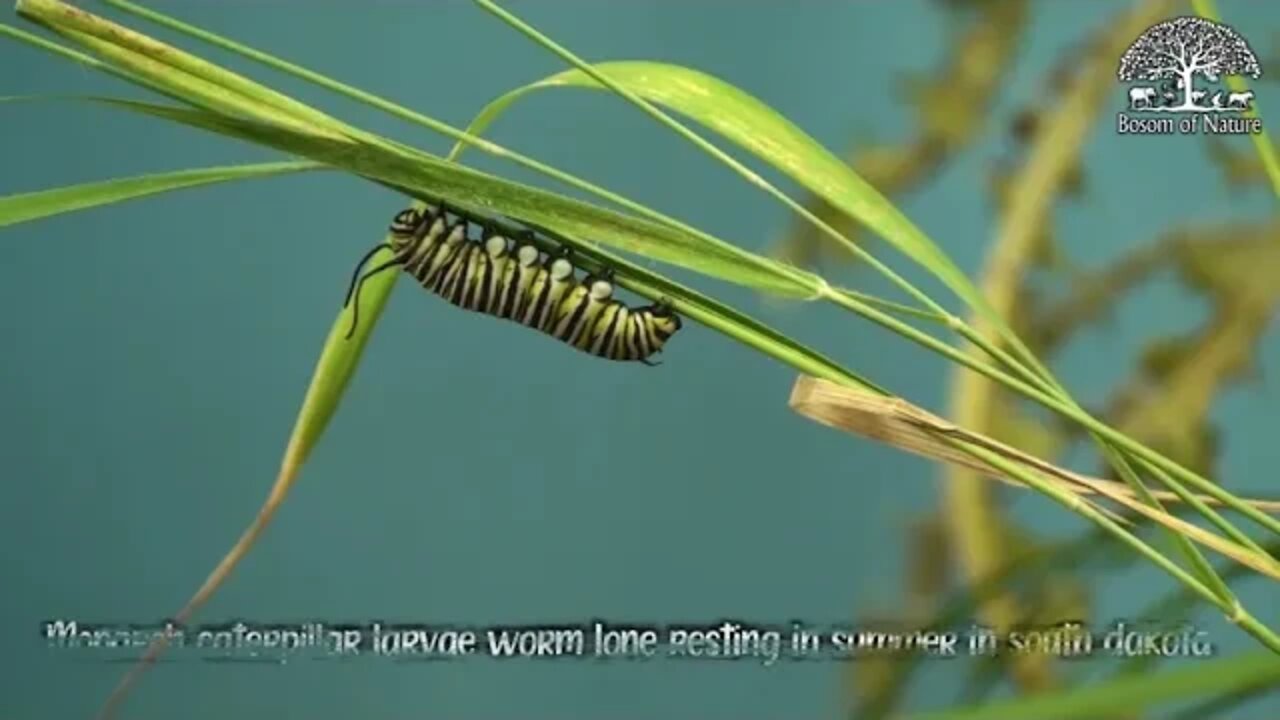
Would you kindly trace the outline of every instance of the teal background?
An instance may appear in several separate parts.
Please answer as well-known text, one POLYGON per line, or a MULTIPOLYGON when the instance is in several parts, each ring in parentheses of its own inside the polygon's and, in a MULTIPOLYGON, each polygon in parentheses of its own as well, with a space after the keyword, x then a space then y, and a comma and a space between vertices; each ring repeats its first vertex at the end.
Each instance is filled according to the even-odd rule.
MULTIPOLYGON (((688 326, 655 369, 599 362, 506 324, 457 311, 403 283, 397 290, 339 413, 275 524, 197 621, 403 620, 435 623, 700 622, 717 620, 842 622, 898 604, 905 524, 936 505, 937 467, 809 423, 786 408, 794 372, 698 325, 688 326)), ((404 200, 381 188, 334 172, 218 186, 6 228, 0 256, 0 626, 5 631, 0 714, 15 718, 89 717, 125 669, 82 652, 47 650, 38 634, 41 619, 150 623, 177 610, 236 538, 265 495, 351 268, 404 200)), ((847 688, 841 663, 499 661, 476 659, 425 664, 305 662, 278 666, 170 662, 148 674, 129 704, 130 717, 834 718, 847 688)), ((929 71, 943 52, 942 15, 933 3, 560 2, 510 3, 527 20, 588 59, 653 59, 698 67, 755 94, 839 153, 860 128, 887 142, 908 136, 914 114, 896 100, 901 70, 929 71)), ((492 96, 562 69, 557 60, 467 2, 188 2, 153 3, 155 7, 461 126, 492 96)), ((750 248, 762 249, 788 227, 788 211, 614 97, 559 90, 530 97, 492 127, 490 138, 750 248)), ((1072 257, 1091 265, 1113 258, 1177 221, 1258 217, 1272 208, 1265 190, 1226 191, 1195 141, 1114 136, 1106 114, 1087 148, 1088 196, 1055 212, 1061 240, 1072 257)), ((137 173, 271 159, 269 152, 127 115, 68 103, 0 107, 0 191, 5 194, 137 173)), ((1117 2, 1039 3, 993 122, 978 143, 903 208, 970 272, 977 268, 991 235, 992 213, 982 178, 1005 150, 1009 111, 1039 96, 1053 58, 1121 7, 1117 2)), ((779 305, 679 271, 675 275, 766 319, 930 409, 942 410, 948 364, 877 329, 824 308, 779 305)), ((1143 341, 1201 323, 1207 310, 1165 278, 1123 303, 1110 324, 1085 331, 1056 366, 1083 403, 1098 404, 1121 379, 1143 341)), ((1274 490, 1276 385, 1257 381, 1235 386, 1217 402, 1214 418, 1230 430, 1219 472, 1231 485, 1274 490)), ((140 93, 31 48, 0 42, 0 93, 140 93)), ((254 75, 359 124, 443 154, 448 141, 256 68, 254 75)), ((1174 583, 1143 567, 1093 587, 1098 618, 1123 618, 1174 583)), ((910 707, 941 707, 961 688, 966 663, 933 661, 911 695, 910 707)), ((1036 494, 1008 494, 1015 515, 1056 537, 1078 532, 1083 523, 1036 494)), ((1222 1, 1222 13, 1267 56, 1280 8, 1222 1)), ((1280 624, 1274 587, 1252 581, 1242 595, 1265 623, 1280 624)), ((1204 612, 1200 623, 1224 650, 1251 648, 1253 641, 1204 612)), ((1271 336, 1256 356, 1264 378, 1280 369, 1280 344, 1271 336)), ((475 153, 467 161, 518 180, 543 181, 475 153)), ((1280 113, 1280 94, 1268 83, 1257 86, 1264 118, 1280 113)), ((839 280, 876 292, 884 287, 868 272, 840 271, 839 280)), ((1275 717, 1280 700, 1236 709, 1233 718, 1275 717)), ((248 70, 239 60, 211 50, 208 57, 248 70)))

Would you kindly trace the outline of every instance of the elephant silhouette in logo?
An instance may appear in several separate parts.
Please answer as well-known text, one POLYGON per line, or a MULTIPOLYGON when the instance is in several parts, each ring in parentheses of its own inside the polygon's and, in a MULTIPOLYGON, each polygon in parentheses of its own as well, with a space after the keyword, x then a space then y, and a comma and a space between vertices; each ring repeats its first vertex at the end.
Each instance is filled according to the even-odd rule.
POLYGON ((1148 109, 1155 107, 1155 102, 1157 95, 1156 88, 1145 86, 1134 87, 1129 90, 1129 101, 1131 110, 1148 109))

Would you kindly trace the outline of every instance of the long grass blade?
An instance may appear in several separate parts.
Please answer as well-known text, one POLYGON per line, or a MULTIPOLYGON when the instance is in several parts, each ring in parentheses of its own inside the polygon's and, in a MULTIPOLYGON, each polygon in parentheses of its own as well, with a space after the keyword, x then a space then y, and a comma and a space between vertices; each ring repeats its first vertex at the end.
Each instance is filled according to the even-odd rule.
MULTIPOLYGON (((962 285, 969 281, 926 236, 916 230, 902 232, 906 219, 882 195, 841 160, 789 120, 745 91, 708 74, 678 65, 638 61, 618 61, 593 64, 595 70, 639 97, 669 108, 695 121, 771 165, 829 203, 862 222, 921 265, 946 278, 947 284, 962 285)), ((608 91, 607 87, 579 69, 564 71, 506 93, 487 104, 466 128, 469 133, 478 135, 520 98, 542 89, 570 87, 608 91)), ((451 157, 460 153, 464 146, 461 142, 452 150, 451 157)))
POLYGON ((46 218, 68 212, 87 209, 179 190, 238 180, 268 177, 320 169, 324 167, 309 161, 294 161, 205 168, 114 179, 0 197, 0 227, 46 218))
MULTIPOLYGON (((362 294, 362 319, 349 340, 346 336, 351 325, 349 307, 340 311, 325 343, 284 454, 277 477, 264 502, 249 525, 191 598, 173 618, 176 624, 185 624, 227 580, 235 568, 251 549, 283 503, 296 480, 303 464, 334 414, 372 333, 390 292, 394 275, 384 274, 368 281, 362 294)), ((132 688, 167 647, 167 637, 159 635, 148 647, 143 656, 120 681, 100 711, 99 717, 105 720, 114 716, 132 688)))

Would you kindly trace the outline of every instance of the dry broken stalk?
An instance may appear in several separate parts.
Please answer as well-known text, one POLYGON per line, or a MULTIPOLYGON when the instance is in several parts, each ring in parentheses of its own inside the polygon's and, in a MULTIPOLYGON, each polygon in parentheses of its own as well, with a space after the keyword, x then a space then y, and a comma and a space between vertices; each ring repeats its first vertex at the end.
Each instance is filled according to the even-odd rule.
MULTIPOLYGON (((968 468, 988 477, 1024 489, 1025 484, 1002 473, 993 467, 952 447, 949 441, 958 440, 995 453, 1043 479, 1078 495, 1100 495, 1171 529, 1273 579, 1280 580, 1280 563, 1248 551, 1236 544, 1177 517, 1153 508, 1135 497, 1132 489, 1124 483, 1085 475, 1062 468, 981 434, 964 429, 900 398, 885 397, 802 374, 796 381, 789 402, 793 410, 822 424, 858 435, 934 460, 968 468)), ((1280 513, 1280 500, 1243 499, 1249 504, 1265 512, 1280 513)), ((1154 495, 1164 501, 1179 502, 1180 498, 1172 492, 1153 490, 1154 495)), ((1197 496, 1205 503, 1218 504, 1215 498, 1197 496)))

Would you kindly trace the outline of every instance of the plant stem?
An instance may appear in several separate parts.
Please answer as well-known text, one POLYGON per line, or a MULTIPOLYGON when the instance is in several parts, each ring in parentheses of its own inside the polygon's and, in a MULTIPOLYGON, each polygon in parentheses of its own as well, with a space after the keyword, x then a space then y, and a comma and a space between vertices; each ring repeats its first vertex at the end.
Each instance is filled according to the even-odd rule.
POLYGON ((936 436, 954 447, 999 469, 1047 495, 1056 501, 1095 523, 1172 576, 1207 602, 1219 608, 1230 621, 1238 625, 1273 652, 1280 654, 1280 638, 1266 626, 1259 622, 1234 598, 1223 598, 1217 592, 1194 577, 1098 509, 1096 505, 1047 482, 995 452, 940 434, 936 436))
MULTIPOLYGON (((1267 131, 1251 134, 1252 141, 1270 181, 1275 195, 1280 199, 1280 163, 1277 159, 1274 145, 1267 131)), ((1221 22, 1214 0, 1192 0, 1191 4, 1197 14, 1215 22, 1221 22)), ((1241 93, 1247 89, 1246 83, 1238 76, 1227 76, 1226 81, 1230 89, 1241 93)), ((1257 107, 1257 102, 1255 98, 1250 108, 1244 112, 1246 117, 1260 117, 1260 112, 1257 107)), ((1187 88, 1188 93, 1191 88, 1189 82, 1187 88)))
MULTIPOLYGON (((229 49, 265 64, 369 104, 391 114, 445 135, 495 156, 509 160, 571 186, 588 192, 640 214, 688 233, 720 249, 743 255, 754 260, 755 256, 662 214, 568 174, 426 116, 293 64, 123 0, 108 0, 111 4, 207 42, 229 49)), ((814 290, 828 299, 835 298, 838 305, 868 307, 867 303, 847 302, 857 300, 823 283, 814 290)), ((1016 368, 1020 365, 995 345, 975 333, 971 339, 989 354, 1016 368)), ((937 317, 945 318, 948 325, 963 332, 971 329, 961 321, 929 300, 925 304, 933 308, 937 317)), ((1190 472, 1161 457, 1174 475, 1185 477, 1190 472)), ((1050 377, 1047 381, 1034 383, 1042 388, 1060 388, 1050 377)), ((1246 512, 1249 516, 1265 524, 1271 520, 1260 514, 1246 512)), ((1052 389, 1032 398, 1038 401, 1046 395, 1057 395, 1052 389)), ((1236 507, 1228 496, 1215 495, 1226 504, 1236 507)), ((937 350, 939 345, 931 343, 929 347, 937 350)), ((1216 485, 1202 479, 1203 485, 1216 485)), ((965 364, 973 368, 973 361, 965 364)))

